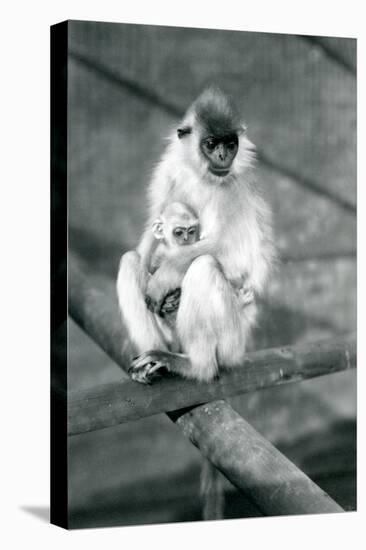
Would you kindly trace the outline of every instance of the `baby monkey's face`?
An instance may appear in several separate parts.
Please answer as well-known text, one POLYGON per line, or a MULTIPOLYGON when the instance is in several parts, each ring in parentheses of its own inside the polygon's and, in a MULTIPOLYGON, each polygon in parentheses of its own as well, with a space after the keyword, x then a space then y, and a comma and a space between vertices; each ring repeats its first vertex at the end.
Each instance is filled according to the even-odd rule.
POLYGON ((199 240, 199 228, 197 223, 193 225, 187 226, 179 225, 174 227, 172 231, 172 241, 175 245, 179 246, 186 245, 191 245, 199 240))

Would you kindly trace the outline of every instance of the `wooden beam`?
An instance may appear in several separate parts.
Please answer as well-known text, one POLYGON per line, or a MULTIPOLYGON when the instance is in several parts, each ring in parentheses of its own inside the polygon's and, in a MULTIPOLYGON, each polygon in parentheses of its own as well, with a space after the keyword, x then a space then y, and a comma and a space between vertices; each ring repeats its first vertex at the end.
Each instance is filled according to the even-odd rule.
POLYGON ((69 393, 68 418, 69 436, 104 428, 129 421, 218 399, 242 394, 272 386, 309 379, 355 367, 356 361, 356 339, 352 336, 347 338, 337 338, 310 344, 269 349, 248 354, 241 368, 222 373, 220 378, 209 383, 200 383, 176 377, 164 377, 155 384, 148 386, 124 379, 119 383, 106 384, 95 389, 69 393))
MULTIPOLYGON (((183 432, 202 453, 206 457, 237 487, 251 498, 265 515, 342 512, 342 508, 335 502, 253 428, 224 401, 214 401, 206 404, 167 413, 170 418, 181 428, 183 432)), ((98 283, 91 277, 86 278, 71 256, 69 262, 69 312, 75 319, 101 346, 109 355, 123 365, 122 340, 124 332, 121 328, 115 297, 107 291, 108 285, 105 280, 98 283)), ((351 363, 349 351, 346 357, 351 363)))
MULTIPOLYGON (((68 430, 70 435, 96 430, 159 413, 176 410, 221 398, 234 396, 271 386, 308 379, 355 367, 356 361, 356 337, 351 336, 313 343, 263 350, 248 354, 241 368, 222 373, 219 379, 209 383, 199 383, 177 377, 164 377, 157 383, 150 386, 145 386, 121 377, 121 383, 107 384, 91 390, 70 393, 68 401, 68 430)), ((70 314, 103 349, 123 368, 129 367, 122 350, 123 339, 128 337, 124 332, 118 309, 114 287, 108 279, 93 278, 93 286, 90 286, 86 277, 73 261, 69 263, 69 278, 70 314)))
POLYGON ((340 512, 345 511, 268 441, 261 435, 224 401, 217 401, 199 407, 181 416, 177 421, 184 433, 216 467, 266 515, 314 514, 340 512))

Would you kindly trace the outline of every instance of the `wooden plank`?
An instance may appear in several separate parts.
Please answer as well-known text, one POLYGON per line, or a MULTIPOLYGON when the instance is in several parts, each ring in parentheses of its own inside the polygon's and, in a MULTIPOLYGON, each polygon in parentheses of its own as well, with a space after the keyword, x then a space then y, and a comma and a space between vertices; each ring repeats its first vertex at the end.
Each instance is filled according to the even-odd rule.
MULTIPOLYGON (((75 524, 85 528, 97 520, 99 510, 100 525, 110 525, 113 517, 115 524, 128 524, 132 518, 136 522, 149 523, 151 509, 155 508, 154 522, 161 523, 169 521, 192 521, 201 519, 201 502, 199 498, 199 473, 202 461, 199 451, 184 437, 167 416, 158 414, 153 416, 69 438, 69 484, 70 522, 79 509, 86 521, 75 524)), ((355 413, 356 397, 354 388, 356 375, 356 368, 332 375, 254 392, 230 399, 230 405, 267 439, 345 509, 355 511, 355 413)), ((101 351, 97 355, 98 346, 70 319, 69 336, 73 334, 69 349, 69 387, 73 389, 90 389, 93 384, 106 383, 108 372, 113 373, 109 380, 119 383, 124 375, 116 364, 101 351), (85 349, 83 355, 78 354, 80 346, 85 349)), ((233 490, 229 481, 224 484, 226 490, 224 518, 245 517, 253 514, 242 501, 248 502, 243 495, 233 490)))
MULTIPOLYGON (((99 508, 100 525, 120 524, 128 524, 132 518, 135 522, 148 523, 152 506, 156 511, 153 521, 159 523, 170 521, 191 521, 201 519, 199 492, 199 472, 202 460, 199 451, 180 433, 166 415, 157 415, 69 438, 70 518, 79 510, 85 519, 73 525, 85 528, 97 520, 99 508)), ((230 398, 230 404, 241 416, 347 510, 355 510, 355 450, 356 368, 302 382, 286 384, 230 398), (353 473, 343 474, 345 468, 352 469, 353 473)), ((265 319, 270 314, 270 321, 263 327, 269 336, 262 345, 275 346, 287 341, 304 342, 337 335, 332 326, 327 330, 323 318, 335 319, 339 335, 353 326, 348 313, 353 307, 343 292, 336 279, 323 283, 330 288, 325 301, 309 292, 310 286, 296 287, 282 271, 281 277, 285 277, 283 292, 286 296, 288 307, 294 305, 295 310, 284 308, 266 309, 265 319), (298 310, 303 292, 308 310, 315 314, 306 317, 298 310)), ((69 366, 68 371, 69 389, 84 390, 108 383, 119 383, 126 375, 70 318, 69 327, 69 366)), ((241 493, 227 492, 224 517, 246 517, 250 512, 242 502, 244 498, 241 493)), ((319 262, 333 272, 332 265, 328 260, 319 262)), ((293 265, 300 273, 303 263, 293 265)), ((230 491, 231 482, 226 481, 226 491, 230 491)))
MULTIPOLYGON (((102 428, 158 413, 179 409, 223 397, 227 397, 244 393, 270 386, 307 379, 350 368, 355 366, 356 354, 355 336, 322 342, 265 350, 249 354, 243 364, 243 368, 223 373, 218 380, 208 384, 195 382, 174 377, 164 378, 157 385, 143 386, 131 381, 109 384, 97 389, 71 394, 69 401, 69 434, 75 434, 102 428)), ((115 297, 111 290, 111 282, 104 280, 91 281, 76 266, 71 260, 69 282, 70 312, 73 317, 102 348, 123 368, 129 367, 123 352, 122 339, 127 336, 123 329, 115 297)))
POLYGON ((163 378, 153 386, 143 386, 131 381, 107 384, 92 390, 69 393, 68 408, 68 434, 73 435, 108 427, 126 422, 220 398, 238 395, 291 382, 296 382, 356 367, 356 354, 355 337, 333 339, 318 343, 265 350, 249 354, 240 369, 222 373, 221 378, 210 383, 198 383, 178 378, 163 378))

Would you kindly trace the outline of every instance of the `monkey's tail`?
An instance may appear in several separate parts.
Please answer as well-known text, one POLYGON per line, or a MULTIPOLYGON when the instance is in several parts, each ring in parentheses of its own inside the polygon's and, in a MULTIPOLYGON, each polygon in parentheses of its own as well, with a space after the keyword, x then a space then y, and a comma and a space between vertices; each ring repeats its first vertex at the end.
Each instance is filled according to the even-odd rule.
POLYGON ((203 510, 202 512, 204 520, 212 520, 223 519, 224 515, 224 489, 222 476, 220 473, 208 460, 204 459, 202 465, 200 491, 203 504, 203 510))

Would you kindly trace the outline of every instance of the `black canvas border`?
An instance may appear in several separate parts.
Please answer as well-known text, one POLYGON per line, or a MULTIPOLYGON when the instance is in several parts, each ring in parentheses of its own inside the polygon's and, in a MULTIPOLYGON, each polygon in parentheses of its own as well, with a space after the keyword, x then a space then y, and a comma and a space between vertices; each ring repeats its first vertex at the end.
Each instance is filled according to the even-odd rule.
POLYGON ((67 96, 68 84, 67 71, 68 49, 68 21, 51 26, 50 38, 51 50, 51 131, 51 297, 51 400, 50 407, 51 411, 50 434, 51 447, 50 522, 61 527, 68 528, 68 456, 67 433, 67 331, 67 264, 68 242, 67 223, 67 96))

